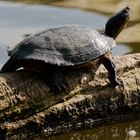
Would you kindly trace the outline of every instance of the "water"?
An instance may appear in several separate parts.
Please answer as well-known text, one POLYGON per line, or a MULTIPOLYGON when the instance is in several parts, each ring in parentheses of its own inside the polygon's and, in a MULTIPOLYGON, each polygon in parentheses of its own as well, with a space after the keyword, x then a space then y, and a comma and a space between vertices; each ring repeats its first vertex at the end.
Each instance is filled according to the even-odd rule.
MULTIPOLYGON (((88 25, 96 29, 100 29, 104 28, 105 24, 108 19, 108 17, 85 11, 78 10, 70 8, 69 9, 65 8, 61 8, 39 5, 31 5, 21 4, 6 2, 0 2, 0 10, 1 8, 0 17, 0 41, 0 67, 3 65, 8 58, 7 53, 7 46, 14 44, 15 44, 24 38, 23 36, 26 34, 32 34, 50 27, 66 24, 73 24, 88 25)), ((95 128, 93 129, 76 132, 72 132, 68 134, 50 137, 49 140, 85 140, 112 140, 116 139, 123 140, 130 140, 132 134, 134 138, 140 139, 140 133, 139 135, 140 125, 140 121, 136 121, 132 123, 118 123, 113 125, 109 125, 95 128)), ((114 56, 115 55, 120 55, 133 52, 139 52, 140 48, 135 46, 137 46, 137 44, 133 44, 129 45, 119 44, 113 51, 114 56)), ((41 136, 39 136, 33 139, 43 140, 47 139, 41 136)))
MULTIPOLYGON (((135 122, 127 123, 129 122, 117 123, 113 125, 103 125, 103 126, 92 129, 79 131, 65 134, 56 136, 55 137, 53 136, 48 139, 49 140, 140 140, 140 121, 133 121, 135 122)), ((40 137, 40 140, 43 140, 43 138, 41 139, 40 137)))

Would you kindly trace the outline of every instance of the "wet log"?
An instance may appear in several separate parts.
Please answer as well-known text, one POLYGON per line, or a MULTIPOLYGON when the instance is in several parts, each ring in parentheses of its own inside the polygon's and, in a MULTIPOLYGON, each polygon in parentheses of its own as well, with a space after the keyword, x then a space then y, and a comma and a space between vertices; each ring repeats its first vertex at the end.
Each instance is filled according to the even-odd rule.
POLYGON ((87 73, 83 75, 78 72, 72 72, 66 73, 67 80, 71 86, 71 91, 68 93, 63 93, 55 95, 50 91, 49 87, 45 84, 40 76, 35 73, 31 72, 23 71, 23 70, 10 73, 6 73, 0 74, 0 120, 1 124, 0 127, 0 131, 1 137, 10 136, 16 134, 18 136, 23 133, 38 132, 43 131, 46 135, 50 135, 56 133, 77 129, 84 127, 92 127, 98 124, 108 121, 112 121, 124 119, 126 116, 130 118, 134 118, 140 116, 140 53, 136 54, 133 54, 121 56, 116 56, 113 58, 115 63, 117 67, 117 72, 118 76, 122 81, 124 85, 124 89, 119 87, 113 88, 109 83, 107 70, 101 65, 94 75, 87 71, 87 73))

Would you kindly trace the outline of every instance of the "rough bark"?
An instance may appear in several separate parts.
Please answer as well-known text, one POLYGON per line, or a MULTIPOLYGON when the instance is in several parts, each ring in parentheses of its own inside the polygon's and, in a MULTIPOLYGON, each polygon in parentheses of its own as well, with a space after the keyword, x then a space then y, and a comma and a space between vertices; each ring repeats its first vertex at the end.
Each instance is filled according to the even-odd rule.
POLYGON ((140 113, 140 54, 132 54, 134 55, 117 56, 113 58, 116 64, 118 77, 121 79, 124 84, 124 89, 117 87, 115 88, 110 85, 107 76, 107 72, 103 66, 101 65, 95 74, 93 79, 93 74, 87 71, 86 75, 81 75, 80 73, 70 72, 66 74, 67 80, 71 86, 71 91, 68 93, 62 93, 58 95, 54 95, 47 86, 42 80, 40 76, 35 73, 31 73, 26 71, 19 71, 11 73, 0 74, 0 121, 1 123, 0 128, 1 132, 1 136, 7 135, 9 136, 18 133, 37 132, 44 131, 48 135, 60 132, 77 128, 93 126, 102 122, 119 120, 124 119, 126 115, 130 118, 138 117, 140 113))

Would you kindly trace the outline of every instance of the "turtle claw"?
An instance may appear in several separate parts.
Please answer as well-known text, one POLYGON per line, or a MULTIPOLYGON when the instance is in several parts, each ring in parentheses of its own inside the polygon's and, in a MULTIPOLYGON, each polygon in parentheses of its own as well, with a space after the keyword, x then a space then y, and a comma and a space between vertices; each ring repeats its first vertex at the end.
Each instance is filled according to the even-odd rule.
POLYGON ((62 82, 64 83, 60 85, 63 92, 64 91, 68 91, 69 87, 67 83, 68 82, 62 82))
POLYGON ((55 94, 59 94, 59 93, 68 91, 69 88, 68 83, 66 80, 67 79, 65 79, 60 76, 60 78, 57 74, 57 77, 54 73, 54 75, 49 75, 49 77, 45 78, 45 82, 50 88, 50 92, 53 92, 55 94))
POLYGON ((118 78, 117 77, 113 83, 112 81, 112 83, 116 90, 118 90, 118 88, 123 91, 124 91, 124 84, 122 80, 118 78))
POLYGON ((58 94, 62 91, 61 90, 60 86, 56 85, 53 85, 53 88, 51 88, 51 92, 56 93, 54 94, 58 94))
POLYGON ((50 91, 56 94, 58 94, 62 92, 66 92, 69 88, 68 89, 68 84, 65 84, 65 82, 58 81, 60 82, 57 81, 55 84, 55 80, 53 84, 51 83, 50 89, 52 90, 50 91))

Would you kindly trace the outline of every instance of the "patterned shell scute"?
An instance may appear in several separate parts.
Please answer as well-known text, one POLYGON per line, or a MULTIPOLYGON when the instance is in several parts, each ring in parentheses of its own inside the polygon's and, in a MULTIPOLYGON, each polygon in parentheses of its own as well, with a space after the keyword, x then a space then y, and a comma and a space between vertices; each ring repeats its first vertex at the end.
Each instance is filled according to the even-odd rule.
POLYGON ((10 52, 11 56, 12 56, 19 60, 22 59, 30 59, 43 61, 50 64, 66 66, 82 64, 97 58, 113 49, 116 45, 115 41, 111 38, 104 35, 88 27, 77 26, 72 25, 74 26, 66 25, 68 26, 62 26, 54 28, 49 29, 39 33, 32 36, 27 37, 26 39, 22 41, 17 45, 15 49, 14 49, 10 52))

